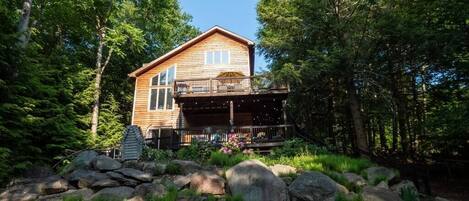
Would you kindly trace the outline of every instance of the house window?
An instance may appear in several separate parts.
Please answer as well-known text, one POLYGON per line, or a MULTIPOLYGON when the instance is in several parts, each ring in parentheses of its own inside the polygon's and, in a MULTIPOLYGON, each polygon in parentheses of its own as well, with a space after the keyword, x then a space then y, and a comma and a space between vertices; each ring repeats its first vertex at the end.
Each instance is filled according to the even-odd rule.
POLYGON ((205 56, 205 64, 209 65, 216 64, 229 64, 230 62, 230 52, 227 50, 220 50, 216 51, 206 51, 205 56))
POLYGON ((175 67, 173 66, 163 71, 152 77, 150 85, 151 85, 150 93, 149 98, 150 98, 149 103, 149 110, 169 110, 173 109, 173 96, 172 91, 173 83, 175 79, 175 67))

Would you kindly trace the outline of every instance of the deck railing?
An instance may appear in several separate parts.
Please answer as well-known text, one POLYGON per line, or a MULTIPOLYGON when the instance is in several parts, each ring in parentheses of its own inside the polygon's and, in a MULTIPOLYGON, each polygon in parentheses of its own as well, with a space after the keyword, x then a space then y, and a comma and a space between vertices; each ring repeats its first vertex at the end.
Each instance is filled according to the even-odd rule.
POLYGON ((288 86, 274 83, 264 77, 260 76, 248 76, 246 77, 234 77, 212 78, 208 78, 186 79, 175 80, 174 85, 174 92, 176 97, 180 95, 193 94, 215 95, 226 94, 253 93, 259 93, 273 91, 287 91, 288 86))
POLYGON ((205 141, 213 144, 220 145, 228 140, 229 135, 235 135, 244 143, 248 145, 251 144, 277 142, 281 142, 290 137, 292 137, 293 130, 293 126, 288 124, 283 125, 274 125, 250 126, 222 127, 217 126, 201 128, 189 128, 173 129, 173 134, 171 137, 146 139, 146 141, 159 146, 159 148, 167 149, 168 148, 175 149, 181 146, 188 146, 194 141, 205 141))

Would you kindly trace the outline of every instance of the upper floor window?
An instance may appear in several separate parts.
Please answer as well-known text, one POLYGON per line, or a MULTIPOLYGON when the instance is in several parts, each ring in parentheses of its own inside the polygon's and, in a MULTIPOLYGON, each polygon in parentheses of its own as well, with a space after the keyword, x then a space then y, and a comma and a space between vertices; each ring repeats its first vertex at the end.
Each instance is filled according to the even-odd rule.
POLYGON ((175 77, 175 67, 173 66, 159 73, 150 79, 151 80, 149 107, 150 110, 168 110, 173 109, 173 103, 172 90, 173 84, 175 77))
POLYGON ((212 64, 229 64, 230 62, 230 52, 227 50, 219 50, 215 51, 206 51, 205 54, 205 64, 211 65, 212 64))

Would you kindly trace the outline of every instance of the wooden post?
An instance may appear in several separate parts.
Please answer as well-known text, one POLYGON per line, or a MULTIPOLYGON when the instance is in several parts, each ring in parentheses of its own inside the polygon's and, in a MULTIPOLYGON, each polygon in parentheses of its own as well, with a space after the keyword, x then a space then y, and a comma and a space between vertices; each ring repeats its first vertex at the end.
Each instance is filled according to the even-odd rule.
POLYGON ((234 108, 233 103, 233 101, 230 101, 230 125, 233 126, 234 124, 234 110, 233 106, 234 108))
POLYGON ((209 91, 211 95, 213 93, 212 86, 212 78, 209 78, 209 91))
POLYGON ((284 123, 285 127, 284 128, 285 134, 286 136, 288 131, 287 128, 287 117, 286 108, 287 100, 282 100, 283 116, 284 123))

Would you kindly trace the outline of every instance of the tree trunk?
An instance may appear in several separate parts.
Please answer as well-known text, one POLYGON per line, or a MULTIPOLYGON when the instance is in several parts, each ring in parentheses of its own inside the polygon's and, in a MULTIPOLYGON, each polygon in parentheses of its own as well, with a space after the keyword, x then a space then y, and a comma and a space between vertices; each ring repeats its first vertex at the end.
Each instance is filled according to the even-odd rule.
POLYGON ((102 55, 104 43, 104 29, 102 28, 98 28, 99 39, 98 44, 96 63, 96 70, 95 68, 96 74, 95 83, 94 102, 92 111, 91 126, 92 139, 94 140, 96 139, 98 124, 99 115, 100 99, 101 91, 102 69, 102 55))
POLYGON ((31 11, 32 4, 32 0, 24 0, 23 5, 23 7, 21 13, 22 14, 21 17, 20 22, 19 22, 17 31, 21 34, 20 35, 18 39, 18 46, 22 48, 24 48, 27 46, 29 38, 29 31, 28 31, 30 15, 31 11))
POLYGON ((379 136, 381 148, 383 150, 386 152, 388 148, 387 147, 387 143, 385 135, 385 126, 383 120, 382 116, 378 117, 378 124, 379 136))
POLYGON ((368 143, 366 133, 364 127, 362 115, 361 113, 360 102, 359 98, 356 92, 356 88, 354 83, 353 78, 350 77, 347 82, 347 87, 349 102, 349 108, 351 113, 354 132, 355 134, 356 143, 358 150, 361 154, 366 153, 364 154, 368 153, 368 143))

